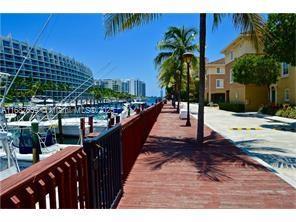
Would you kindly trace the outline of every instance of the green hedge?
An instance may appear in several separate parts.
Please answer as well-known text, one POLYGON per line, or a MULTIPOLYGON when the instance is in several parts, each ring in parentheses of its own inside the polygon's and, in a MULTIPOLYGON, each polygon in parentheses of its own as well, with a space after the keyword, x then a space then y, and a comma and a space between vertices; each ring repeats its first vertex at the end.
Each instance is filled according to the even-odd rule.
POLYGON ((258 111, 260 113, 270 115, 275 115, 276 113, 280 108, 280 106, 274 105, 263 105, 265 106, 261 106, 258 111))
POLYGON ((264 114, 280 116, 281 117, 291 118, 296 119, 296 106, 292 106, 288 104, 284 104, 279 106, 273 105, 267 105, 260 107, 261 108, 257 111, 264 114))
POLYGON ((244 112, 245 110, 245 106, 244 104, 232 103, 219 103, 218 106, 219 104, 219 109, 228 111, 237 112, 244 112))
POLYGON ((289 107, 291 106, 284 108, 278 110, 275 114, 277 116, 289 118, 296 119, 296 106, 294 107, 289 107))

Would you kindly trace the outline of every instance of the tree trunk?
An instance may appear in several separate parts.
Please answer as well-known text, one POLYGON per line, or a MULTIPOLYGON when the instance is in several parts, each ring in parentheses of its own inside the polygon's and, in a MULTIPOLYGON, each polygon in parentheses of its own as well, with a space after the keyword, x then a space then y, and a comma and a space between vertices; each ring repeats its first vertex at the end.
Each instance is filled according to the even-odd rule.
MULTIPOLYGON (((178 102, 177 111, 179 114, 180 110, 181 96, 181 87, 182 73, 182 67, 180 71, 179 69, 178 85, 178 102)), ((183 62, 181 58, 181 65, 182 63, 183 65, 182 61, 183 62)))
POLYGON ((267 87, 267 104, 272 104, 273 103, 272 98, 270 92, 270 85, 265 86, 267 87))
POLYGON ((197 136, 197 140, 199 144, 203 144, 204 134, 204 101, 205 81, 205 55, 206 35, 206 14, 201 12, 200 17, 200 37, 199 41, 200 51, 200 58, 199 79, 200 77, 199 84, 199 98, 198 105, 199 103, 198 110, 198 121, 197 136))
POLYGON ((183 68, 183 59, 181 59, 181 65, 180 74, 179 87, 180 87, 179 92, 179 96, 180 98, 179 97, 180 103, 179 108, 180 110, 181 101, 181 97, 182 83, 183 68))

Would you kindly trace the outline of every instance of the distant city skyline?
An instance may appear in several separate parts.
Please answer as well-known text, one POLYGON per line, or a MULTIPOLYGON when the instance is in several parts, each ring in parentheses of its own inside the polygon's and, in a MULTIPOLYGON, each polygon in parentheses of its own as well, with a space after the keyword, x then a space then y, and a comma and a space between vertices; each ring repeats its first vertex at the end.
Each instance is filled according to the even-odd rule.
POLYGON ((109 79, 98 79, 94 80, 96 85, 103 88, 108 88, 113 90, 117 92, 127 93, 136 96, 141 97, 145 97, 146 95, 146 83, 143 81, 137 78, 127 79, 113 79, 107 78, 109 79))
MULTIPOLYGON (((60 52, 67 56, 72 57, 90 67, 93 73, 95 79, 102 78, 124 79, 141 78, 147 85, 147 96, 160 96, 160 89, 157 78, 158 71, 155 67, 153 61, 158 52, 156 48, 157 42, 161 40, 165 31, 171 26, 199 27, 199 18, 198 14, 164 14, 159 20, 123 33, 111 38, 105 38, 102 14, 54 14, 54 15, 48 27, 43 34, 38 46, 60 52), (101 68, 109 62, 112 62, 105 71, 98 73, 101 68)), ((24 41, 32 44, 48 16, 48 14, 1 14, 0 29, 0 34, 4 36, 11 34, 13 38, 24 41)), ((239 35, 239 30, 235 30, 233 26, 230 18, 225 18, 221 24, 216 30, 212 31, 212 15, 207 21, 208 26, 206 55, 210 62, 224 56, 219 52, 234 39, 239 35)))

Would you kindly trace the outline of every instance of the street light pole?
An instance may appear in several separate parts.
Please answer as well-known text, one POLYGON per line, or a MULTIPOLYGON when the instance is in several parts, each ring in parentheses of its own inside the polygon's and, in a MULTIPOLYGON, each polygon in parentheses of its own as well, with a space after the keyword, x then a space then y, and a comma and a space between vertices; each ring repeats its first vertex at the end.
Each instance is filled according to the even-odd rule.
POLYGON ((187 64, 187 117, 186 126, 191 126, 190 119, 190 112, 189 95, 189 89, 190 73, 190 64, 194 55, 192 52, 185 52, 183 55, 183 62, 184 60, 187 64))

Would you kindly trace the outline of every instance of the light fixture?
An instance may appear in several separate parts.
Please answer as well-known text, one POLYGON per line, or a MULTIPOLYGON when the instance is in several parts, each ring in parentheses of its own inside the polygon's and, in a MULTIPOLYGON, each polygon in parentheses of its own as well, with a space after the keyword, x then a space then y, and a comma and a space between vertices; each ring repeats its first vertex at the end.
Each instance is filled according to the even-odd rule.
POLYGON ((187 63, 190 63, 191 62, 194 55, 192 52, 185 52, 182 57, 183 57, 183 61, 187 63))

